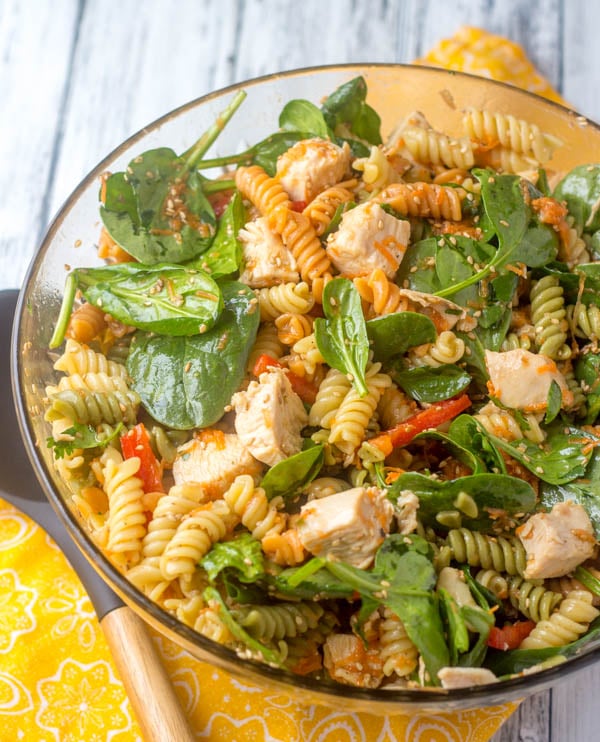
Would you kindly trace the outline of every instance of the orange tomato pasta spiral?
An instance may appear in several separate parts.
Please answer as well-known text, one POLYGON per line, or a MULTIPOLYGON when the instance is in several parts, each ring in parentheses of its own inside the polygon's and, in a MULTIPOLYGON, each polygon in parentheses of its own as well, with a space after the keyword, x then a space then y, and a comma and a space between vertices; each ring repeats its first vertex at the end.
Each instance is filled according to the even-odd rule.
POLYGON ((309 219, 303 214, 288 210, 286 223, 281 232, 282 239, 287 248, 291 250, 300 271, 303 281, 311 282, 315 279, 322 276, 330 271, 331 263, 309 219))
POLYGON ((81 343, 88 343, 98 336, 105 329, 107 325, 104 311, 90 303, 84 303, 73 312, 69 320, 65 336, 81 343))
POLYGON ((423 218, 443 219, 461 222, 462 216, 461 199, 467 195, 462 188, 458 188, 422 182, 416 183, 398 183, 389 185, 374 199, 379 203, 387 203, 402 215, 423 218))
POLYGON ((354 195, 349 188, 356 186, 356 180, 341 183, 327 189, 319 194, 313 200, 302 212, 309 220, 317 235, 320 236, 326 231, 336 211, 341 204, 348 203, 354 199, 354 195))
POLYGON ((368 276, 355 277, 354 284, 361 298, 366 304, 370 306, 374 315, 378 316, 400 311, 406 311, 408 306, 408 302, 401 294, 400 288, 388 279, 383 269, 377 268, 368 276))
POLYGON ((257 165, 237 168, 235 175, 236 186, 243 197, 250 201, 268 220, 271 227, 281 234, 287 221, 290 203, 287 193, 278 181, 268 175, 263 168, 257 165))

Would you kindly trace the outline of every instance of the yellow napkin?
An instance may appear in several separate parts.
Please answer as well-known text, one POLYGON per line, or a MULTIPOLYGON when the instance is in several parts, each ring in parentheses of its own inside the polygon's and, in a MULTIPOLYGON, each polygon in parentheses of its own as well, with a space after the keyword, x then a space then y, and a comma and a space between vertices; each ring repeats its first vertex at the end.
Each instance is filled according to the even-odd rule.
MULTIPOLYGON (((79 580, 51 539, 25 516, 0 499, 0 740, 13 742, 19 740, 74 742, 91 741, 134 742, 142 737, 113 664, 91 604, 79 580)), ((357 739, 373 742, 486 742, 517 707, 516 703, 478 710, 422 716, 379 717, 300 703, 297 699, 267 691, 244 682, 199 661, 157 633, 152 634, 198 738, 230 742, 248 740, 343 742, 357 739)), ((510 82, 555 100, 562 101, 531 64, 520 47, 506 39, 475 28, 461 28, 452 39, 443 40, 419 62, 469 72, 510 82)))

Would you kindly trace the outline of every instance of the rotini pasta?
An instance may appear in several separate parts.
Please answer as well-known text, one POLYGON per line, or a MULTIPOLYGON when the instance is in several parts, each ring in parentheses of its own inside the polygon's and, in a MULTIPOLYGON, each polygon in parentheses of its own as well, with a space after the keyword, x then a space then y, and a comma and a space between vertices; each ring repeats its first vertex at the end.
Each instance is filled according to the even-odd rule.
POLYGON ((459 563, 508 573, 510 575, 523 575, 527 566, 526 552, 520 540, 515 537, 493 537, 463 528, 449 530, 447 537, 447 544, 452 551, 453 558, 459 563))
POLYGON ((388 204, 399 213, 406 216, 437 219, 446 219, 461 222, 462 216, 461 199, 465 196, 465 192, 460 188, 456 188, 428 183, 399 183, 390 185, 381 192, 375 199, 380 203, 388 204))
POLYGON ((539 649, 547 647, 563 646, 574 641, 587 631, 589 625, 600 613, 597 609, 592 606, 592 597, 589 592, 576 590, 569 593, 565 599, 561 602, 557 610, 546 620, 540 621, 529 635, 520 645, 520 649, 539 649))
POLYGON ((536 342, 541 353, 555 359, 565 360, 571 356, 571 349, 566 343, 568 326, 564 301, 564 291, 556 277, 552 276, 545 276, 533 284, 530 295, 531 301, 531 315, 535 330, 536 342))

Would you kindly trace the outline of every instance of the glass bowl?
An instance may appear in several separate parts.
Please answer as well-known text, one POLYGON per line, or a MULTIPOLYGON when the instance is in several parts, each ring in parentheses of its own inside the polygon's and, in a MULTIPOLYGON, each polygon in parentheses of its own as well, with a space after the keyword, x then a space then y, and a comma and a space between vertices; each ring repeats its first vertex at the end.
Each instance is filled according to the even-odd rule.
POLYGON ((600 646, 590 644, 582 654, 555 668, 470 690, 366 690, 298 676, 279 669, 239 658, 234 652, 203 637, 160 608, 138 590, 113 566, 89 537, 69 505, 69 490, 56 474, 51 453, 44 443, 49 433, 43 415, 44 387, 58 382, 48 347, 61 302, 66 273, 72 268, 100 264, 95 248, 101 227, 98 210, 99 179, 103 172, 123 170, 131 158, 148 149, 164 145, 183 153, 213 121, 240 88, 248 91, 246 101, 218 138, 209 155, 214 157, 241 151, 276 130, 279 111, 288 100, 303 97, 317 104, 339 85, 361 74, 368 84, 368 101, 381 116, 384 137, 406 113, 421 110, 435 129, 458 134, 462 110, 469 106, 510 114, 537 124, 563 141, 548 167, 561 172, 585 162, 600 162, 600 128, 571 110, 508 85, 464 74, 417 66, 365 64, 312 68, 263 77, 221 90, 186 104, 155 121, 117 147, 79 184, 53 221, 29 269, 18 304, 12 350, 12 370, 18 416, 29 456, 47 496, 86 558, 121 597, 151 625, 197 657, 257 684, 292 695, 296 700, 380 714, 437 712, 499 704, 522 698, 547 687, 600 658, 600 646))

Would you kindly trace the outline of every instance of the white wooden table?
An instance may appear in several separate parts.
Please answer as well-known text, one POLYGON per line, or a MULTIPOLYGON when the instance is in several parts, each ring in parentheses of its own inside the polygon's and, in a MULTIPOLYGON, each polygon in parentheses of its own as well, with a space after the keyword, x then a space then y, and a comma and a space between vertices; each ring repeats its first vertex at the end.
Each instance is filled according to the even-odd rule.
MULTIPOLYGON (((600 4, 581 0, 375 0, 180 0, 120 0, 119 4, 92 0, 0 0, 0 288, 19 287, 31 258, 53 214, 85 174, 120 141, 170 109, 219 87, 267 73, 311 65, 350 62, 409 62, 465 24, 482 27, 520 43, 541 72, 582 113, 600 122, 600 4)), ((600 739, 596 702, 600 680, 600 667, 577 674, 552 690, 530 698, 494 738, 494 742, 592 742, 600 739)))

